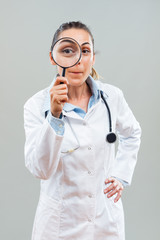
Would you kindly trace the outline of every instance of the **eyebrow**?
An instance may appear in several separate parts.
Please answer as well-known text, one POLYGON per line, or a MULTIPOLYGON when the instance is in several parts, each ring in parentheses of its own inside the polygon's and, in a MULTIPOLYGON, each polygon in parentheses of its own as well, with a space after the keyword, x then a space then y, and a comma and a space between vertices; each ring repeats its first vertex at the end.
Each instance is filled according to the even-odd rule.
POLYGON ((90 45, 90 43, 88 42, 83 42, 85 43, 81 44, 81 46, 88 44, 90 45))
POLYGON ((67 39, 63 39, 65 40, 61 40, 61 43, 65 42, 74 43, 76 42, 72 42, 74 41, 67 39))

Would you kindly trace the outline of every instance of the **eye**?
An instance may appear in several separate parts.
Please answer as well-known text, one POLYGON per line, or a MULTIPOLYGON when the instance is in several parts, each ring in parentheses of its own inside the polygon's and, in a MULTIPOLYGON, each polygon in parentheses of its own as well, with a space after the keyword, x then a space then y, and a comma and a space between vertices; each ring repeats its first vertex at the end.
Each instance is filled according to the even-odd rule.
POLYGON ((82 53, 86 55, 90 53, 91 51, 88 49, 82 49, 82 53))

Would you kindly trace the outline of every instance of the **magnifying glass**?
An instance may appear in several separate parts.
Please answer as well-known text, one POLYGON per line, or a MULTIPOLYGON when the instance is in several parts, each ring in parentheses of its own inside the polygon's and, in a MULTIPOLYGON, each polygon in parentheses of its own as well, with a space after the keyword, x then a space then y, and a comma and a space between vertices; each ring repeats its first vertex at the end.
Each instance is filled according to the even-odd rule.
POLYGON ((79 44, 75 39, 67 37, 63 37, 65 38, 61 38, 56 41, 53 47, 52 53, 52 57, 55 63, 62 68, 63 68, 62 75, 63 78, 65 75, 65 70, 68 68, 72 67, 78 63, 80 61, 82 54, 81 48, 79 44))

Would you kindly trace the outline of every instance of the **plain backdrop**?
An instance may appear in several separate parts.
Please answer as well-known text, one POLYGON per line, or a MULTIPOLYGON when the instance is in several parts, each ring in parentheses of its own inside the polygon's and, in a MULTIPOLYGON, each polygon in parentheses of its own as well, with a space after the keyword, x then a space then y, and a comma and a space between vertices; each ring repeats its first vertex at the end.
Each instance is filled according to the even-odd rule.
POLYGON ((23 106, 26 100, 38 91, 48 86, 54 77, 55 69, 49 62, 49 52, 52 39, 54 33, 61 23, 76 20, 80 20, 89 26, 95 38, 95 50, 97 51, 95 68, 103 78, 102 81, 112 84, 122 89, 128 103, 142 128, 142 141, 137 164, 133 178, 132 185, 124 191, 123 198, 126 226, 126 240, 141 240, 160 239, 159 214, 160 189, 159 185, 160 151, 159 137, 160 133, 159 125, 160 121, 159 95, 160 87, 160 0, 83 0, 79 1, 69 0, 56 1, 52 0, 24 0, 4 1, 0 0, 0 7, 0 87, 0 146, 1 150, 0 167, 0 239, 7 240, 30 240, 34 216, 39 196, 39 180, 33 177, 25 167, 24 162, 24 146, 25 138, 23 126, 23 106))

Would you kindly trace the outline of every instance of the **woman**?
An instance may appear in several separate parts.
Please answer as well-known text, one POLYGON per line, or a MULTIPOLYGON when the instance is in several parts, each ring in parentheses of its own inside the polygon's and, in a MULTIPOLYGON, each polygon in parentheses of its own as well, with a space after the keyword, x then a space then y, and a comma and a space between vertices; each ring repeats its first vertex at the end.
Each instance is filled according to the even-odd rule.
POLYGON ((41 191, 33 227, 32 240, 113 240, 125 240, 124 227, 124 218, 121 197, 124 186, 130 184, 136 162, 137 154, 140 142, 140 127, 128 106, 121 91, 116 87, 96 81, 93 79, 97 74, 93 67, 95 61, 94 44, 94 39, 88 27, 80 22, 69 22, 61 25, 54 36, 50 54, 51 64, 55 65, 51 52, 56 41, 61 38, 68 37, 75 39, 81 47, 82 52, 82 56, 79 62, 74 66, 66 69, 65 77, 62 77, 62 68, 57 66, 58 73, 50 87, 39 92, 29 99, 24 106, 24 123, 26 135, 25 152, 25 160, 26 166, 33 175, 41 179, 41 191), (118 134, 119 140, 118 150, 115 157, 115 145, 106 141, 106 134, 109 133, 109 114, 104 101, 107 101, 111 114, 111 118, 112 130, 118 134))

